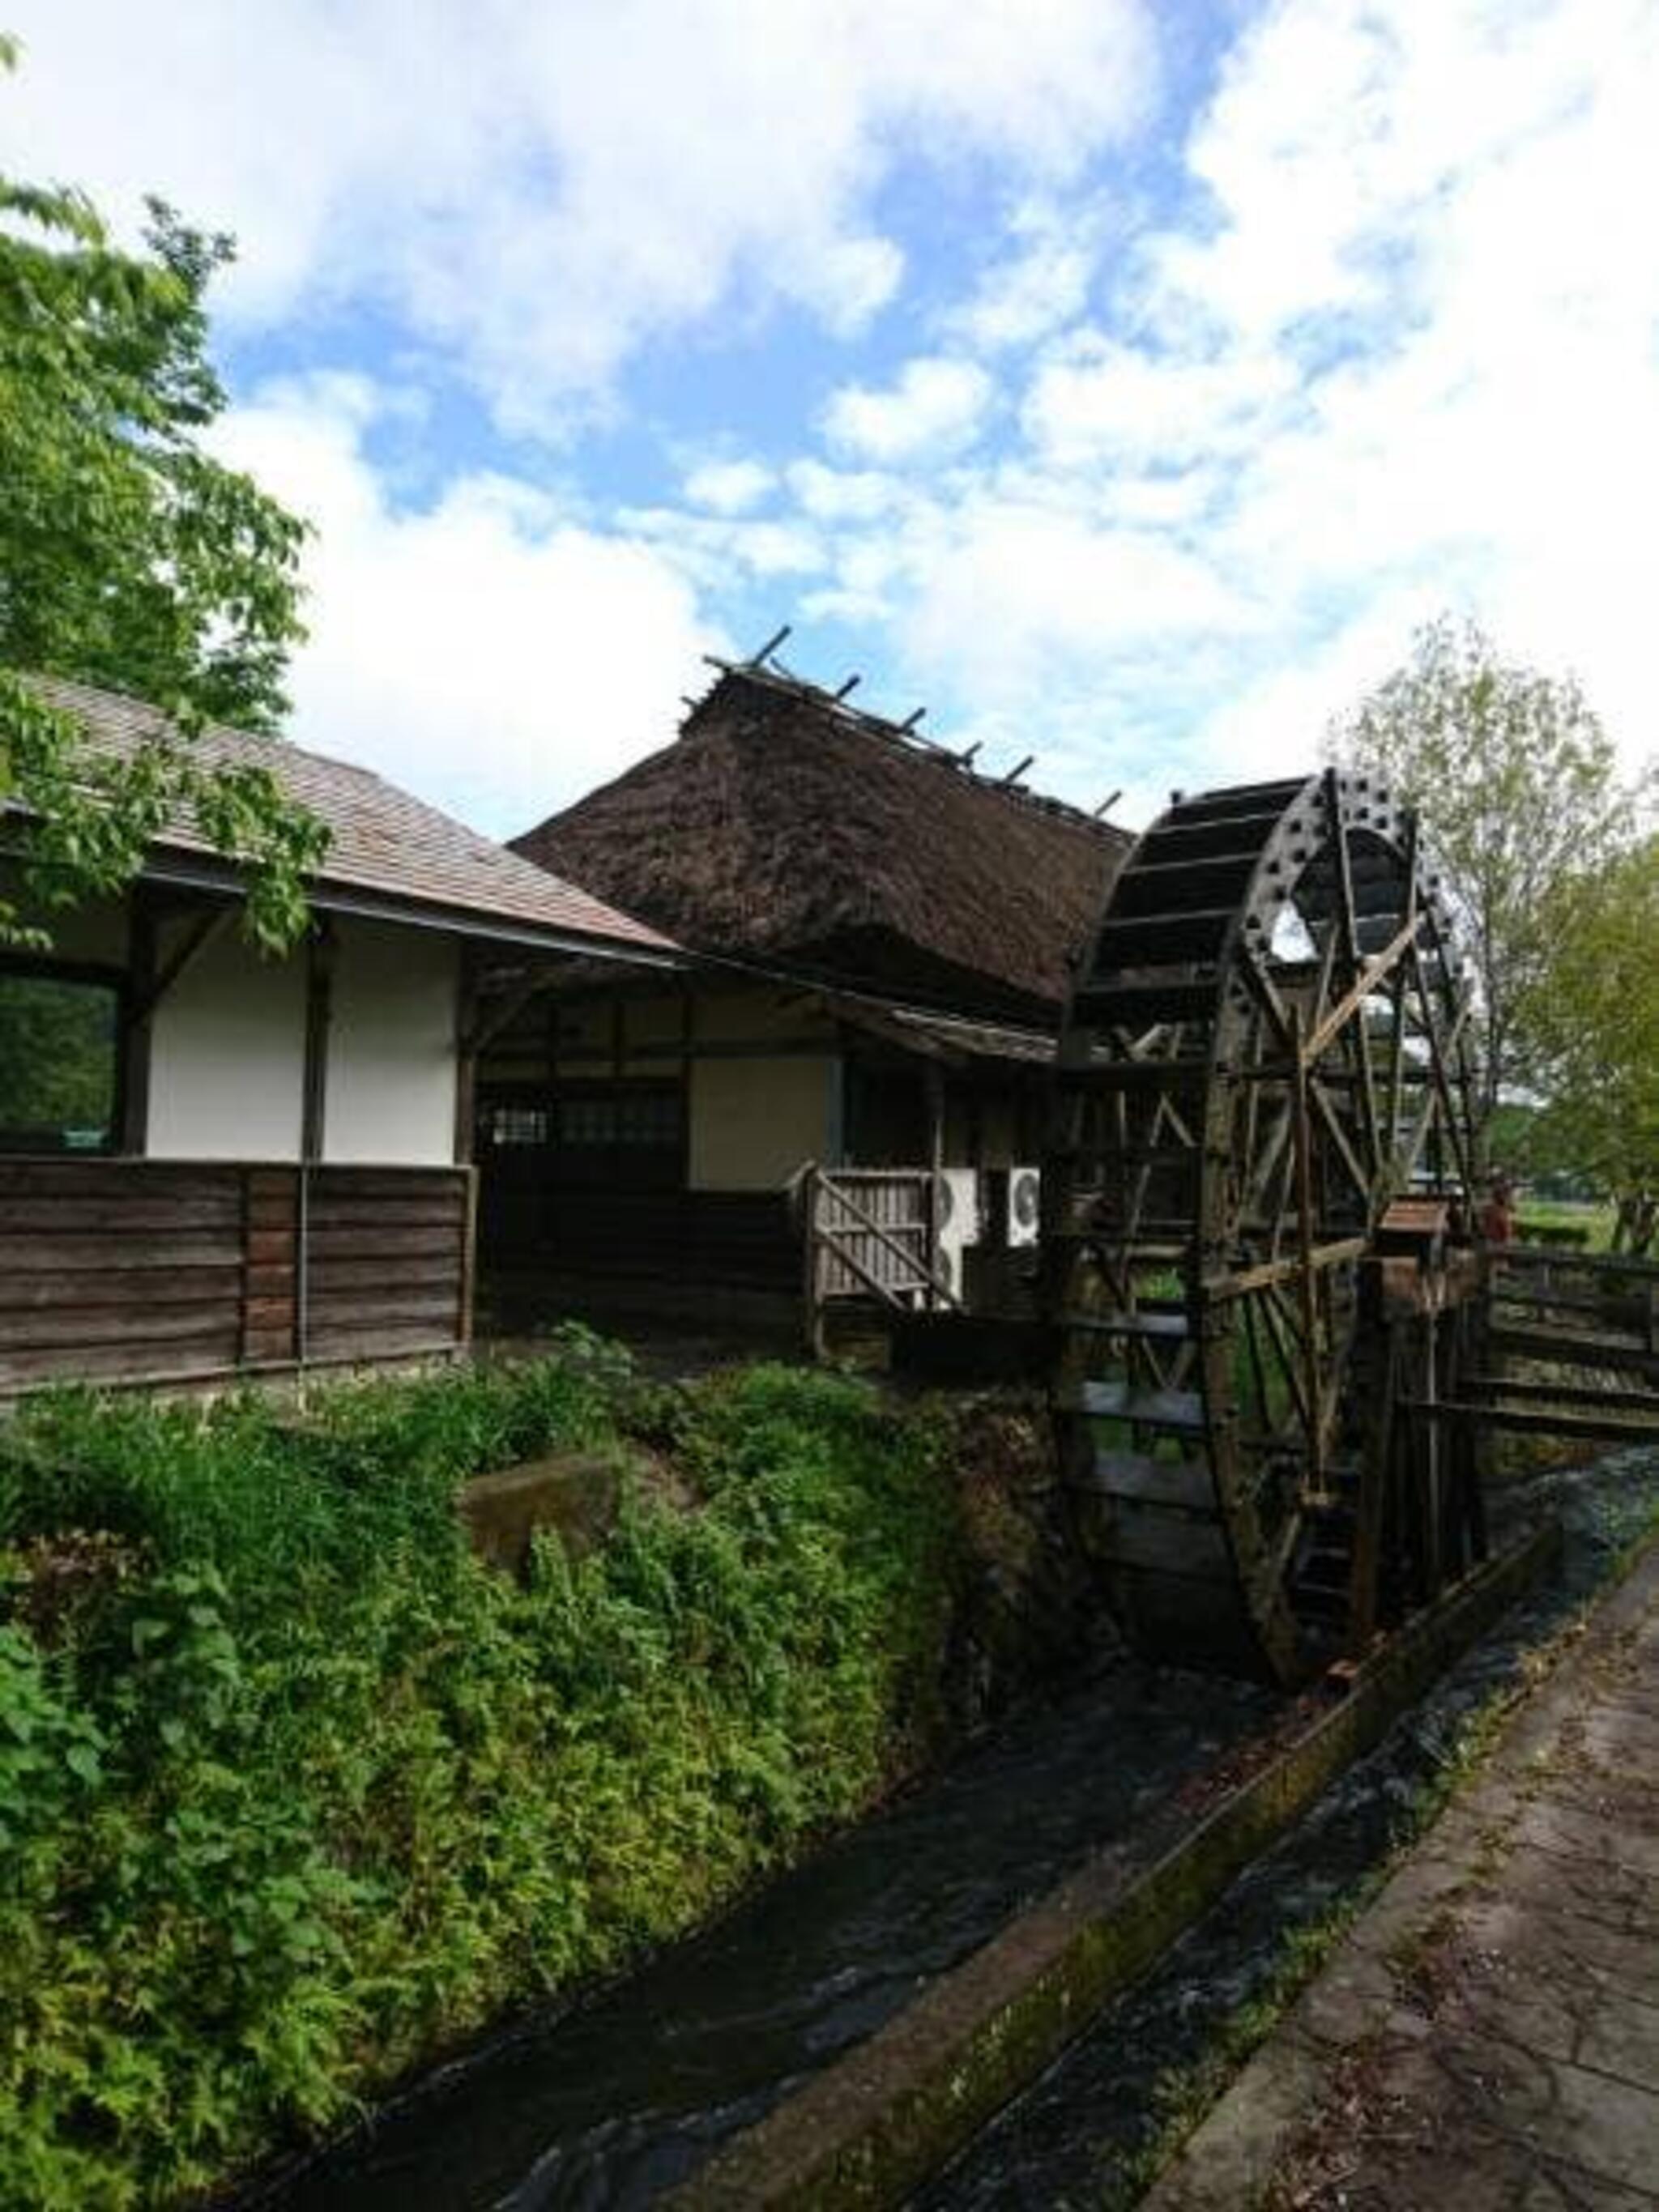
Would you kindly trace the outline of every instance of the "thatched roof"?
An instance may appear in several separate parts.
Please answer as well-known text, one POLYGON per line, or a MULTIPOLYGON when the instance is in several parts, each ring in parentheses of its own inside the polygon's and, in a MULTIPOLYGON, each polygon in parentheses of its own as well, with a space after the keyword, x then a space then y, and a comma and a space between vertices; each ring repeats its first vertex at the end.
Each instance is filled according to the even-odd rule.
POLYGON ((1131 839, 1077 810, 975 775, 951 755, 769 666, 727 667, 685 721, 677 741, 513 842, 527 858, 634 913, 689 947, 964 1011, 1051 1021, 1066 994, 1066 960, 1091 930, 1131 839))

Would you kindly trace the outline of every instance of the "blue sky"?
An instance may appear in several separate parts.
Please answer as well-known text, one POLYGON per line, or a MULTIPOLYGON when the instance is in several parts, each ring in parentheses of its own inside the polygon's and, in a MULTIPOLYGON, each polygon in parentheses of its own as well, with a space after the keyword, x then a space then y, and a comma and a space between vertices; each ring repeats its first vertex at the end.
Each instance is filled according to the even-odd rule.
POLYGON ((1475 613, 1515 656, 1579 675, 1632 763, 1653 744, 1658 689, 1646 638, 1659 562, 1659 6, 1652 0, 1282 0, 1270 6, 1099 0, 11 0, 26 64, 0 91, 0 159, 18 173, 76 179, 128 222, 149 189, 242 241, 215 327, 233 397, 222 448, 313 520, 311 641, 294 666, 296 738, 374 766, 497 835, 520 830, 668 738, 707 652, 745 652, 787 620, 791 665, 830 684, 862 671, 861 699, 1006 767, 1035 751, 1034 781, 1091 804, 1122 787, 1122 818, 1144 821, 1166 792, 1312 763, 1328 720, 1405 655, 1414 625, 1444 606, 1475 613))

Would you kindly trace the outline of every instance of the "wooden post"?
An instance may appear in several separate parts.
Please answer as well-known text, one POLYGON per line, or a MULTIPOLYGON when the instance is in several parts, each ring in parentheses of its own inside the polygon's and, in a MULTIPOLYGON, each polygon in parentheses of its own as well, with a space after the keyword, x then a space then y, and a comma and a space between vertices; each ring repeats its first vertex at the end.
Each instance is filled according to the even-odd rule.
POLYGON ((301 1158, 298 1177, 295 1265, 295 1358, 303 1367, 309 1352, 312 1173, 323 1157, 325 1136, 328 1051, 336 942, 331 921, 325 915, 314 924, 307 939, 301 1158))
POLYGON ((325 1132, 328 1049, 336 943, 332 923, 325 916, 314 925, 307 939, 302 1118, 301 1150, 302 1161, 314 1164, 323 1158, 325 1132))
POLYGON ((460 969, 458 985, 456 1026, 456 1085, 453 1154, 458 1166, 472 1163, 476 1148, 478 1002, 477 957, 471 944, 463 944, 460 952, 460 969))
POLYGON ((938 1308, 940 1273, 940 1214, 939 1191, 944 1146, 944 1078, 938 1062, 929 1061, 926 1072, 929 1124, 929 1166, 926 1187, 924 1214, 927 1271, 929 1281, 925 1300, 928 1311, 938 1308))
POLYGON ((127 992, 123 1006, 123 1030, 120 1074, 121 1110, 119 1148, 125 1154, 143 1155, 147 1146, 150 1065, 151 1005, 156 964, 156 920, 153 902, 141 885, 131 895, 127 992))
POLYGON ((804 1255, 804 1290, 805 1338, 809 1356, 820 1362, 825 1356, 823 1327, 820 1245, 817 1218, 820 1174, 816 1163, 808 1163, 798 1183, 804 1255))
POLYGON ((461 1169, 465 1178, 465 1217, 463 1227, 457 1332, 459 1349, 465 1351, 471 1347, 473 1337, 476 1276, 478 1170, 470 1165, 461 1169))
MULTIPOLYGON (((1384 1324, 1383 1376, 1380 1401, 1373 1405, 1367 1421, 1356 1516, 1349 1598, 1350 1656, 1360 1659, 1368 1650, 1376 1630, 1381 1560, 1389 1490, 1395 1462, 1395 1405, 1401 1369, 1400 1323, 1391 1321, 1384 1324)), ((1365 1271, 1360 1297, 1382 1304, 1382 1286, 1374 1268, 1365 1271)))

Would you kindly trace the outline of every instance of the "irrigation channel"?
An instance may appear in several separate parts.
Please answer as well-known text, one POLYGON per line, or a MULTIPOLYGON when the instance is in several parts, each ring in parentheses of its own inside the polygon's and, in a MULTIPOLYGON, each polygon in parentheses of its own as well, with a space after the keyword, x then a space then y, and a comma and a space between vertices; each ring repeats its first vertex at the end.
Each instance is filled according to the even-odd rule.
MULTIPOLYGON (((244 2199, 244 2212, 623 2212, 652 2203, 994 1936, 1018 1908, 1173 1802, 1200 1807, 1287 1723, 1286 1701, 1265 1689, 1124 1659, 1008 1717, 992 1737, 740 1906, 729 1917, 580 2006, 527 2020, 423 2081, 343 2140, 244 2199)), ((1659 1448, 1616 1451, 1594 1466, 1534 1478, 1507 1502, 1518 1516, 1559 1511, 1565 1533, 1565 1572, 1524 1598, 1195 1925, 914 2200, 919 2212, 998 2206, 1098 2208, 1132 2200, 1139 2159, 1166 2123, 1169 2086, 1203 2062, 1225 2023, 1272 1986, 1299 1933, 1318 1927, 1384 1863, 1470 1715, 1511 1686, 1659 1508, 1659 1448)))

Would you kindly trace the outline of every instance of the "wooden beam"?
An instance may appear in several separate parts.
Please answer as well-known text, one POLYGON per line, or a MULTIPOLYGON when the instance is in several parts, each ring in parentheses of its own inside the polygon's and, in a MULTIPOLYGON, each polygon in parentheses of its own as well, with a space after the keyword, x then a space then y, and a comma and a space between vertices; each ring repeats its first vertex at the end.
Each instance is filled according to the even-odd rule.
POLYGON ((1546 1265, 1567 1273, 1589 1273, 1620 1278, 1659 1279, 1659 1261, 1620 1255, 1510 1242, 1487 1244, 1483 1248, 1494 1261, 1512 1261, 1526 1265, 1546 1265))
POLYGON ((1365 961, 1350 987, 1324 1016, 1304 1043, 1304 1052, 1309 1061, 1316 1059, 1327 1048, 1346 1021, 1399 963, 1413 944, 1419 925, 1419 918, 1414 915, 1381 951, 1365 961))
MULTIPOLYGON (((1200 1285, 1207 1297, 1219 1299, 1246 1294, 1289 1280, 1305 1264, 1300 1255, 1261 1264, 1232 1273, 1204 1278, 1200 1285)), ((1357 1236, 1313 1247, 1305 1262, 1316 1272, 1364 1255, 1370 1249, 1369 1238, 1357 1236)))
POLYGON ((1362 1202, 1367 1208, 1376 1201, 1375 1184, 1367 1177, 1363 1165, 1354 1154, 1340 1121, 1320 1078, 1309 1070, 1302 1087, 1310 1103, 1317 1110, 1326 1132, 1362 1202))
POLYGON ((307 940, 307 980, 301 1153, 303 1162, 316 1163, 323 1158, 325 1133, 328 1047, 331 1019, 332 983, 337 947, 332 922, 325 916, 314 923, 307 940))
POLYGON ((1528 1329, 1495 1326, 1486 1340, 1492 1352, 1508 1352, 1558 1364, 1641 1372, 1659 1379, 1659 1355, 1627 1339, 1620 1340, 1589 1338, 1560 1330, 1528 1329))
POLYGON ((141 1156, 146 1149, 149 1113, 151 1036, 149 1020, 137 1017, 132 1007, 153 986, 156 956, 156 916, 152 901, 142 888, 133 894, 130 908, 127 1003, 123 1009, 119 1078, 121 1124, 118 1141, 122 1152, 141 1156))
POLYGON ((155 969, 143 989, 135 993, 134 1018, 147 1024, 155 1009, 210 941, 221 933, 235 909, 230 902, 223 902, 195 916, 169 959, 155 969))
POLYGON ((945 1101, 943 1074, 937 1065, 930 1065, 925 1073, 929 1124, 929 1173, 925 1205, 927 1228, 927 1265, 930 1280, 928 1309, 935 1307, 941 1271, 939 1205, 940 1176, 943 1164, 945 1101))
POLYGON ((1297 1063, 1297 1078, 1293 1092, 1292 1137, 1299 1266, 1297 1280, 1301 1312, 1309 1453, 1315 1481, 1322 1487, 1325 1461, 1323 1425, 1319 1416, 1316 1271, 1312 1263, 1315 1229, 1311 1170, 1311 1131, 1310 1126, 1310 1080, 1306 1060, 1300 1049, 1301 1027, 1298 1010, 1291 1008, 1291 1039, 1297 1063))
POLYGON ((465 1168, 465 1219, 457 1296, 457 1340, 461 1347, 470 1347, 473 1336, 477 1275, 478 1173, 475 1167, 465 1168))
POLYGON ((494 1009, 487 1009, 483 995, 475 988, 468 1025, 461 1033, 475 1059, 483 1054, 534 1000, 558 981, 558 969, 550 967, 532 974, 503 995, 494 1009))
POLYGON ((1477 1374, 1467 1377, 1467 1388, 1484 1395, 1510 1397, 1523 1401, 1597 1406, 1604 1410, 1650 1413, 1659 1420, 1659 1395, 1650 1391, 1626 1389, 1601 1383, 1561 1383, 1534 1380, 1516 1381, 1497 1376, 1477 1374))
POLYGON ((1465 1402, 1401 1400, 1401 1408, 1414 1417, 1446 1423, 1471 1425, 1521 1433, 1557 1435, 1571 1438, 1623 1442, 1651 1442, 1659 1437, 1659 1422, 1596 1417, 1577 1413, 1557 1413, 1538 1408, 1506 1408, 1465 1402))
POLYGON ((456 1083, 452 1154, 457 1164, 470 1164, 476 1151, 477 1045, 476 1030, 476 1011, 478 987, 477 958, 473 946, 465 943, 461 947, 456 1012, 456 1083))

